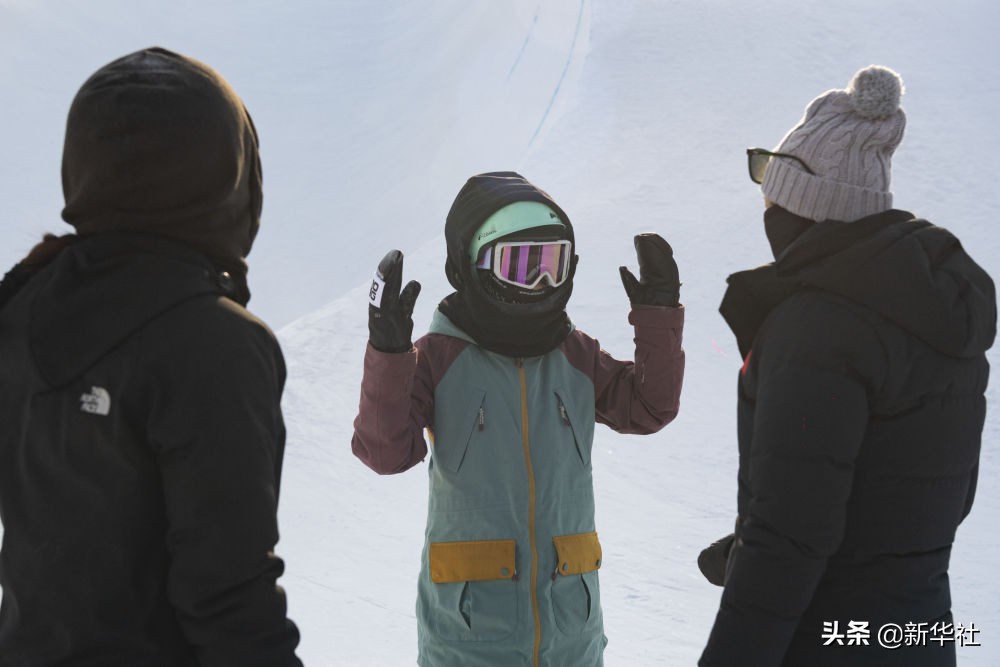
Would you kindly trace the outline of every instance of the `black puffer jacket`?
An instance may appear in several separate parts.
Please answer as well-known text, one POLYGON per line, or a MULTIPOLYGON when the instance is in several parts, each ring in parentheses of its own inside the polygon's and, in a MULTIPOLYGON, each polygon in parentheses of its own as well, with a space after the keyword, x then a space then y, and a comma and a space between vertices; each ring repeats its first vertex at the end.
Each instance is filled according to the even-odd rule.
POLYGON ((777 263, 732 276, 722 309, 747 359, 739 379, 738 426, 740 457, 737 528, 721 606, 700 666, 954 665, 954 641, 890 650, 879 647, 878 630, 886 624, 951 622, 948 562, 957 527, 971 509, 976 485, 988 370, 985 354, 995 337, 996 313, 994 283, 968 256, 952 234, 902 211, 890 211, 851 223, 808 223, 775 206, 764 215, 777 263), (843 636, 853 623, 867 623, 869 646, 845 639, 824 646, 834 622, 843 636), (791 230, 805 230, 787 242, 779 237, 791 230))
POLYGON ((245 262, 260 216, 261 187, 256 135, 248 114, 226 83, 205 65, 158 48, 129 55, 99 70, 80 90, 70 112, 64 156, 65 217, 80 235, 59 240, 59 253, 33 253, 0 284, 0 518, 4 530, 0 561, 0 666, 91 665, 296 665, 297 628, 287 619, 285 595, 276 584, 284 565, 272 552, 278 539, 276 513, 285 434, 280 405, 286 367, 273 332, 246 310, 245 262))

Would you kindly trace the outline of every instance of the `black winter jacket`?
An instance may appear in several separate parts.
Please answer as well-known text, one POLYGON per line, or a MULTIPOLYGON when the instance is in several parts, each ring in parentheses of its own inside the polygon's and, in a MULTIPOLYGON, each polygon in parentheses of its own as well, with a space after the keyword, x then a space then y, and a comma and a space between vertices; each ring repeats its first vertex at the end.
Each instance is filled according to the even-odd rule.
POLYGON ((738 433, 740 457, 737 528, 720 609, 700 666, 954 665, 954 642, 922 641, 923 645, 890 650, 879 647, 878 632, 884 624, 951 623, 948 563, 957 527, 971 509, 976 485, 989 368, 984 354, 995 337, 996 311, 994 284, 949 232, 902 211, 890 211, 848 224, 833 222, 810 224, 775 206, 764 215, 778 260, 773 264, 731 276, 721 310, 736 334, 746 360, 739 378, 738 433), (805 229, 785 247, 774 238, 790 229, 805 229))
POLYGON ((0 311, 0 517, 4 530, 0 564, 0 665, 300 665, 294 654, 299 632, 286 617, 285 595, 275 582, 284 565, 272 552, 277 540, 276 511, 285 433, 279 404, 286 372, 279 347, 270 330, 230 297, 246 291, 201 255, 177 243, 143 235, 109 233, 82 239, 33 276, 0 311))

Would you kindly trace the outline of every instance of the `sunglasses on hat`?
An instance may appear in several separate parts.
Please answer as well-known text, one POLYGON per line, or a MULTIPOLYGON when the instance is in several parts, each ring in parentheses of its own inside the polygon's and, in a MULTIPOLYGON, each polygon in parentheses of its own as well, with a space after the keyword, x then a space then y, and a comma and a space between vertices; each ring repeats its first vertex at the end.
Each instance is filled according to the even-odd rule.
POLYGON ((815 175, 815 172, 808 167, 800 158, 790 154, 774 152, 759 148, 747 148, 749 176, 753 182, 759 184, 763 183, 767 168, 772 158, 776 157, 794 160, 810 175, 815 175))
POLYGON ((477 268, 489 270, 502 282, 529 289, 533 289, 545 278, 552 287, 561 285, 568 277, 572 255, 572 243, 566 239, 558 241, 530 242, 521 241, 499 242, 487 248, 477 263, 477 268))

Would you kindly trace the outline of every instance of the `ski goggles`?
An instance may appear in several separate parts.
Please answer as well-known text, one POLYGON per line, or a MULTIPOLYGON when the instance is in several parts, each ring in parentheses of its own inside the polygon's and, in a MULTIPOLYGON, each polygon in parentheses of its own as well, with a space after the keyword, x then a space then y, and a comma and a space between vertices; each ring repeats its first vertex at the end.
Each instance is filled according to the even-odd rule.
POLYGON ((809 175, 815 175, 814 171, 808 167, 805 162, 796 156, 790 154, 773 152, 760 148, 747 148, 749 174, 752 181, 757 184, 762 184, 770 161, 773 157, 795 160, 809 175))
POLYGON ((572 255, 572 243, 567 240, 538 242, 499 242, 486 249, 476 266, 481 269, 490 270, 502 282, 533 290, 545 277, 552 287, 561 285, 568 277, 572 255))

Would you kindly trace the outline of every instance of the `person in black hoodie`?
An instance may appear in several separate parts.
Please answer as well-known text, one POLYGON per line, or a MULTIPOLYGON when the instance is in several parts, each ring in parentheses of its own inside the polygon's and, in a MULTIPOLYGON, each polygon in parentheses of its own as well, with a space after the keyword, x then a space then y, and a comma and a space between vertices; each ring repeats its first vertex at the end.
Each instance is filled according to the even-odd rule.
POLYGON ((749 149, 750 172, 765 196, 764 225, 776 262, 732 275, 721 308, 745 358, 738 383, 738 516, 734 534, 710 546, 698 560, 707 578, 724 586, 719 610, 699 666, 742 666, 906 665, 910 667, 955 665, 955 644, 976 639, 967 619, 952 619, 948 575, 949 557, 958 526, 971 509, 976 486, 988 372, 986 354, 996 335, 995 285, 950 232, 891 206, 890 159, 903 134, 902 81, 894 71, 874 65, 858 72, 846 90, 831 90, 815 98, 775 151, 749 149))
POLYGON ((232 88, 208 65, 158 47, 129 54, 101 68, 82 85, 69 110, 63 157, 64 220, 75 228, 75 235, 49 235, 5 276, 0 288, 0 515, 4 530, 0 561, 0 665, 302 665, 294 653, 300 635, 286 615, 285 593, 275 584, 284 567, 273 551, 278 538, 276 514, 285 433, 279 404, 286 372, 279 345, 267 326, 247 311, 246 258, 258 228, 262 201, 258 140, 251 118, 232 88))

